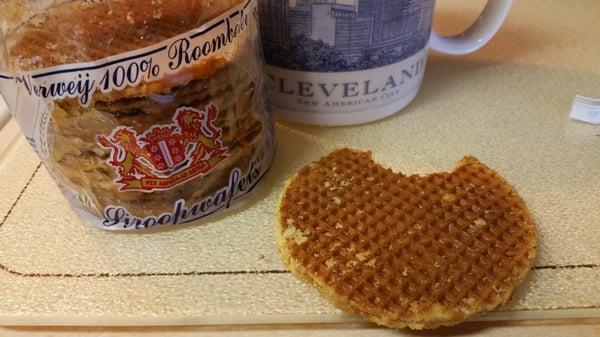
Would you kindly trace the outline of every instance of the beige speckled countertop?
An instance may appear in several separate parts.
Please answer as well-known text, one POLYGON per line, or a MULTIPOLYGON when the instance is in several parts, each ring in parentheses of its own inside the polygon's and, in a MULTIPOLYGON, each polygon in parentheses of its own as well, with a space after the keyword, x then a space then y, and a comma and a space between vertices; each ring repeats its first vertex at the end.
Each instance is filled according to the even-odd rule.
MULTIPOLYGON (((576 317, 579 312, 589 317, 600 316, 587 310, 600 307, 600 178, 600 127, 569 120, 569 112, 575 93, 600 98, 600 0, 517 0, 506 24, 495 39, 481 51, 465 57, 431 55, 423 89, 416 101, 400 114, 380 122, 354 128, 314 128, 286 125, 279 125, 280 147, 278 162, 269 181, 276 189, 261 195, 265 201, 228 218, 222 222, 235 227, 243 240, 256 244, 256 253, 240 256, 235 236, 225 251, 226 258, 209 254, 197 256, 215 261, 203 265, 207 271, 228 268, 281 269, 276 251, 259 236, 269 232, 272 206, 284 177, 298 167, 335 147, 345 145, 372 149, 381 162, 403 172, 427 172, 449 169, 463 154, 472 153, 505 175, 519 190, 533 211, 540 235, 540 255, 532 276, 513 300, 497 318, 505 321, 470 323, 424 335, 549 336, 600 336, 600 319, 579 320, 511 321, 514 312, 571 308, 567 316, 576 317), (393 145, 388 144, 391 135, 398 141, 393 145)), ((18 140, 11 151, 0 157, 0 179, 11 182, 0 193, 0 216, 7 214, 0 229, 0 264, 10 255, 10 272, 0 270, 0 315, 4 322, 18 323, 19 314, 40 314, 41 322, 54 323, 49 312, 92 314, 106 308, 124 308, 123 325, 133 311, 154 311, 159 322, 161 313, 173 313, 181 309, 185 315, 220 314, 217 309, 243 313, 250 309, 242 305, 258 305, 252 310, 301 314, 310 309, 329 318, 321 321, 344 322, 337 312, 288 276, 266 276, 257 283, 246 283, 247 302, 230 299, 221 279, 200 283, 189 278, 189 291, 178 293, 179 301, 169 298, 178 288, 161 287, 159 282, 170 282, 169 277, 119 280, 58 279, 55 283, 34 285, 22 276, 33 273, 59 275, 96 272, 96 268, 109 273, 157 271, 196 270, 201 263, 179 258, 188 252, 185 240, 203 230, 201 243, 210 245, 211 235, 220 235, 211 225, 159 233, 154 239, 167 245, 146 252, 152 259, 112 257, 103 259, 101 253, 126 246, 123 237, 107 237, 80 225, 73 216, 59 223, 51 221, 68 208, 51 186, 49 178, 22 140, 18 140), (43 235, 38 236, 19 225, 31 223, 34 213, 45 217, 45 222, 36 224, 43 235), (256 301, 262 281, 273 287, 267 295, 288 300, 256 301), (146 299, 127 285, 155 289, 157 295, 146 299), (60 256, 60 260, 38 255, 40 245, 60 256), (53 234, 62 231, 74 233, 72 241, 53 234), (86 288, 78 297, 69 295, 71 287, 86 288), (78 247, 84 247, 86 256, 66 254, 78 247), (219 308, 197 309, 198 305, 219 303, 219 308), (202 287, 215 290, 213 295, 202 297, 202 287), (47 210, 36 210, 36 203, 50 205, 47 210), (35 296, 41 296, 40 307, 34 308, 35 296), (16 195, 20 204, 13 208, 16 195), (26 289, 39 289, 34 295, 26 289), (98 307, 89 307, 89 300, 98 307)), ((0 328, 0 336, 197 336, 375 336, 420 335, 375 328, 350 318, 347 323, 300 325, 209 326, 162 328, 47 328, 11 327, 0 328)), ((442 0, 436 13, 436 26, 444 33, 458 32, 475 18, 484 0, 442 0)), ((132 245, 151 246, 146 235, 128 239, 132 245)), ((247 279, 241 277, 231 282, 245 283, 247 279)), ((94 324, 93 320, 82 320, 81 324, 94 324)))

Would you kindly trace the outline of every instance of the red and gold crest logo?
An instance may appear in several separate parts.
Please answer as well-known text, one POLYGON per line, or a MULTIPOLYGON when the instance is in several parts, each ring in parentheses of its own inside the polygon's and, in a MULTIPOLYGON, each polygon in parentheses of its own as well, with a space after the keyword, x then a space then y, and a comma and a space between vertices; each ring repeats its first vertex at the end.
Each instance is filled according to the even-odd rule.
POLYGON ((114 167, 118 177, 115 181, 119 186, 119 191, 137 191, 150 192, 158 190, 168 190, 201 175, 205 175, 212 171, 216 165, 228 157, 227 148, 222 143, 222 130, 214 125, 219 113, 218 107, 213 104, 208 104, 203 111, 187 107, 178 108, 173 118, 174 124, 154 126, 139 136, 133 128, 123 126, 115 129, 110 136, 103 135, 98 137, 98 144, 107 149, 111 149, 111 153, 107 163, 114 167))

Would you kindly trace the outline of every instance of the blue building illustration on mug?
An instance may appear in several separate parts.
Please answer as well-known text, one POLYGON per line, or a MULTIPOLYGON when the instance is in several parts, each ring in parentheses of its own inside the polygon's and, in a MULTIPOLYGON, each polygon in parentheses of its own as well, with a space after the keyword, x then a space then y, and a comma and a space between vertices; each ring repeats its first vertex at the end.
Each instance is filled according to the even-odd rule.
POLYGON ((433 12, 433 0, 259 0, 261 19, 261 34, 268 64, 294 70, 322 72, 349 71, 371 69, 396 63, 409 57, 427 46, 429 40, 431 23, 433 12))

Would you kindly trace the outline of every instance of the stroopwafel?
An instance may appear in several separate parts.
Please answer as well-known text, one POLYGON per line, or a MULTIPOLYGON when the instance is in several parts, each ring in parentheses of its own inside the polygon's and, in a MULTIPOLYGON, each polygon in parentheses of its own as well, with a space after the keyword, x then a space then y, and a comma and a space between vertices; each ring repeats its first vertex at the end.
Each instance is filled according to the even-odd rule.
POLYGON ((342 148, 299 171, 288 183, 278 207, 276 235, 278 247, 284 262, 294 274, 310 283, 327 299, 346 312, 359 314, 376 323, 394 328, 409 327, 415 329, 432 328, 457 324, 478 313, 492 310, 505 303, 531 267, 536 251, 536 237, 535 226, 523 201, 514 188, 495 172, 473 157, 464 157, 452 173, 438 173, 425 176, 398 174, 375 163, 367 153, 342 148))

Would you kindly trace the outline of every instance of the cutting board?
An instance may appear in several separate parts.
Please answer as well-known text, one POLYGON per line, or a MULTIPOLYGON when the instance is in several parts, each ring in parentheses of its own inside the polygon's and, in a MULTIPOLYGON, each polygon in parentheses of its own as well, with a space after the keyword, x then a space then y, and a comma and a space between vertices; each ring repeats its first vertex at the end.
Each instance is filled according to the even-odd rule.
MULTIPOLYGON (((279 145, 276 161, 263 187, 246 208, 221 218, 174 229, 134 234, 107 233, 87 226, 77 219, 23 138, 12 142, 16 129, 13 123, 0 131, 0 277, 0 325, 156 325, 357 322, 360 318, 345 315, 327 303, 310 287, 295 279, 281 264, 273 239, 273 212, 284 182, 295 170, 335 148, 349 146, 372 150, 377 161, 405 173, 447 171, 464 155, 473 154, 505 176, 518 189, 533 213, 539 234, 539 255, 532 271, 507 305, 478 320, 600 317, 600 127, 571 121, 568 116, 575 93, 599 96, 600 27, 597 23, 598 1, 529 0, 516 2, 507 22, 491 44, 477 54, 461 58, 432 55, 422 91, 415 102, 395 117, 369 125, 345 128, 315 128, 280 123, 277 128, 279 145)), ((484 1, 456 0, 437 2, 436 27, 445 33, 458 33, 475 18, 484 1)))
POLYGON ((539 236, 539 255, 533 269, 508 304, 496 312, 478 318, 483 320, 583 317, 600 317, 600 136, 600 127, 573 121, 567 117, 573 97, 560 94, 554 83, 590 88, 600 84, 598 75, 509 64, 468 63, 459 59, 435 56, 431 60, 423 91, 414 103, 401 113, 382 121, 362 126, 342 128, 323 128, 284 124, 277 125, 278 147, 275 163, 264 184, 245 208, 215 219, 179 227, 131 234, 104 232, 82 223, 70 209, 45 169, 23 139, 16 139, 0 160, 0 325, 155 325, 356 322, 361 318, 345 315, 322 299, 312 288, 294 278, 281 263, 273 240, 274 210, 285 180, 300 167, 339 147, 351 147, 372 150, 376 161, 405 173, 427 173, 450 170, 463 155, 472 154, 498 171, 517 188, 533 213, 539 236), (526 79, 514 75, 527 72, 526 79))

